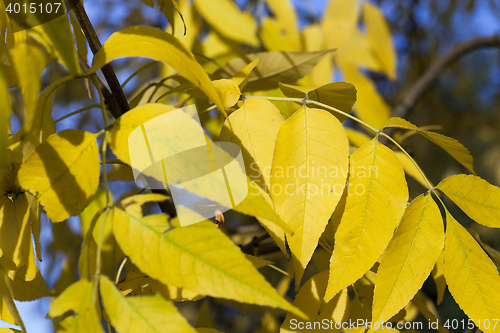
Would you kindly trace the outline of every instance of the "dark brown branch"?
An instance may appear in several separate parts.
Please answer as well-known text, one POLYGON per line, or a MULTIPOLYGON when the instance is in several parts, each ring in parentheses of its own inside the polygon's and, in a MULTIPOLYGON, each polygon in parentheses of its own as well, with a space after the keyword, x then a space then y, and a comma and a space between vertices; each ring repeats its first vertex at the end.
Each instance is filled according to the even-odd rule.
POLYGON ((500 47, 500 35, 494 35, 492 36, 475 38, 455 45, 452 50, 436 60, 413 85, 405 95, 401 102, 394 108, 392 116, 404 118, 408 116, 408 114, 415 106, 418 101, 446 67, 453 63, 461 57, 475 50, 491 47, 500 47))
MULTIPOLYGON (((83 6, 79 0, 69 0, 73 10, 84 33, 89 44, 91 50, 94 55, 101 49, 102 45, 91 23, 83 6)), ((104 65, 101 70, 112 93, 119 107, 120 114, 127 112, 130 108, 121 86, 111 65, 112 64, 104 65)))

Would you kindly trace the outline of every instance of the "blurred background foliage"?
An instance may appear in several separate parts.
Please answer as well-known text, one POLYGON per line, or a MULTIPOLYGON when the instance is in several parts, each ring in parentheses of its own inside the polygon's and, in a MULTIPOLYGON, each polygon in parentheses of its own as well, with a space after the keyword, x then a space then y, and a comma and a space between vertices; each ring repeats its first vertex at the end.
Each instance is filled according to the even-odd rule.
MULTIPOLYGON (((440 133, 457 139, 469 149, 474 159, 476 173, 494 185, 500 185, 500 48, 477 49, 445 69, 407 116, 408 120, 419 126, 437 125, 440 133)), ((388 21, 397 55, 397 79, 391 80, 382 74, 364 69, 364 73, 372 80, 390 108, 396 106, 418 78, 437 58, 450 50, 455 44, 472 38, 500 33, 500 0, 373 0, 388 21)), ((46 219, 42 221, 43 261, 40 268, 49 286, 60 292, 75 280, 79 252, 74 245, 82 243, 79 218, 71 218, 65 223, 52 224, 46 219)), ((207 299, 194 302, 176 304, 191 323, 215 323, 215 327, 224 332, 277 332, 284 315, 274 316, 272 311, 264 315, 251 309, 243 316, 245 309, 232 307, 230 302, 207 299)), ((137 25, 154 26, 170 32, 167 19, 156 4, 153 8, 138 0, 85 0, 84 5, 102 43, 114 32, 128 26, 137 25)), ((239 54, 266 51, 264 46, 253 47, 242 45, 212 32, 206 22, 198 20, 200 34, 194 37, 188 34, 182 38, 185 43, 189 43, 198 60, 210 72, 239 54)), ((435 145, 419 136, 413 135, 402 141, 435 185, 446 176, 467 171, 435 145)), ((74 80, 57 91, 53 106, 53 118, 57 119, 70 112, 91 103, 85 80, 74 80)), ((50 321, 43 318, 49 306, 48 299, 20 304, 21 316, 32 319, 27 322, 29 332, 52 332, 50 321)), ((161 64, 154 64, 137 74, 124 88, 129 101, 142 89, 173 73, 161 64)), ((299 29, 321 22, 327 4, 327 0, 293 0, 298 19, 299 29)), ((239 243, 244 243, 263 231, 250 226, 256 224, 254 220, 229 213, 226 217, 225 229, 239 243)), ((94 132, 103 126, 99 108, 57 123, 57 130, 77 127, 94 132)), ((483 241, 500 250, 500 234, 474 223, 456 207, 451 213, 466 226, 471 226, 478 231, 483 241)), ((253 15, 259 26, 273 13, 262 0, 237 1, 238 6, 253 15)), ((137 69, 152 62, 145 59, 116 60, 113 65, 122 83, 137 69)), ((289 278, 269 267, 263 267, 262 271, 274 286, 283 293, 291 291, 289 278)), ((448 293, 438 309, 442 319, 466 318, 448 293)), ((66 70, 53 60, 42 75, 42 90, 57 79, 66 75, 66 70)), ((23 122, 23 104, 19 93, 12 93, 13 110, 12 129, 13 134, 23 122)), ((110 186, 117 197, 130 192, 136 185, 114 182, 110 186)), ((410 178, 409 183, 412 199, 425 190, 410 178)), ((431 298, 436 299, 434 283, 430 277, 423 288, 431 298)), ((284 268, 288 266, 280 253, 269 255, 267 259, 276 260, 276 266, 284 268)), ((303 280, 327 267, 309 267, 303 280)), ((343 82, 342 72, 333 71, 331 80, 343 82)), ((328 254, 319 249, 313 258, 313 263, 321 261, 314 259, 328 254)), ((165 81, 155 96, 169 88, 169 82, 165 81)), ((175 36, 182 36, 182 25, 176 24, 175 36)), ((79 52, 91 63, 92 53, 79 52)), ((209 118, 205 120, 205 127, 215 126, 209 118)), ((359 28, 363 31, 364 27, 361 21, 359 28)))

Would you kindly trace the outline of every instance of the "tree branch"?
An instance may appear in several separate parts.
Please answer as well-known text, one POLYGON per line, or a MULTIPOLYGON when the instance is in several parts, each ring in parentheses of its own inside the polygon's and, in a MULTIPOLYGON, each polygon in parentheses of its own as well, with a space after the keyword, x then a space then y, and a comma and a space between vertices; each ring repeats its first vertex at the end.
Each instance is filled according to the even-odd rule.
POLYGON ((453 47, 453 49, 435 61, 412 86, 401 101, 393 110, 392 117, 399 117, 403 118, 407 117, 409 112, 413 109, 418 101, 446 67, 453 63, 461 57, 475 50, 491 47, 500 47, 500 35, 493 35, 488 37, 479 37, 458 44, 453 47))
MULTIPOLYGON (((85 35, 91 50, 94 55, 101 49, 102 45, 91 23, 83 6, 79 0, 69 0, 76 17, 85 35)), ((112 93, 116 102, 119 106, 120 114, 123 114, 130 109, 129 105, 120 84, 112 67, 111 64, 104 65, 101 70, 112 93)))

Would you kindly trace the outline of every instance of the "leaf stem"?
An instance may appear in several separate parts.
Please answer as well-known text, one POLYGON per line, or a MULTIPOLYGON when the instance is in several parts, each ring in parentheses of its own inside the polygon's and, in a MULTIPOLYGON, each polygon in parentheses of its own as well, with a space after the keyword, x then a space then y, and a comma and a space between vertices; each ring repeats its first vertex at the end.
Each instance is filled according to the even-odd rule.
POLYGON ((57 123, 63 120, 72 116, 88 110, 93 108, 97 108, 102 106, 99 104, 91 104, 68 114, 54 121, 54 123, 57 123))
POLYGON ((121 84, 121 88, 123 89, 127 83, 131 81, 134 77, 142 71, 160 62, 158 61, 154 61, 150 63, 144 66, 143 66, 137 70, 132 74, 121 84))

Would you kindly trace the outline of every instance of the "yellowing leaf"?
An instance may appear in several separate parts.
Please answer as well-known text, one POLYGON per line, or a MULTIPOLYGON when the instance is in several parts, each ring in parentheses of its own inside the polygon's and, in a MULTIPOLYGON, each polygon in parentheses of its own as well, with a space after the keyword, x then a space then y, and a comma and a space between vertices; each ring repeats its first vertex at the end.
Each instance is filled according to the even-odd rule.
POLYGON ((151 290, 155 293, 159 293, 166 299, 178 302, 187 301, 194 301, 202 299, 206 296, 192 291, 185 288, 176 287, 171 285, 166 285, 152 278, 150 282, 151 290))
POLYGON ((145 194, 135 195, 122 199, 118 205, 118 206, 123 208, 131 213, 135 213, 137 209, 140 213, 136 216, 142 216, 142 211, 141 207, 146 203, 151 202, 160 202, 165 201, 171 198, 163 194, 155 193, 149 193, 145 194))
MULTIPOLYGON (((328 57, 323 57, 313 69, 309 75, 299 81, 299 85, 310 86, 322 86, 332 81, 333 65, 331 57, 327 56, 328 57)), ((305 51, 317 51, 325 49, 326 45, 324 31, 321 25, 317 24, 306 26, 302 31, 302 38, 305 51)))
POLYGON ((252 71, 257 65, 259 61, 259 58, 257 58, 247 65, 237 73, 234 75, 233 79, 239 86, 241 91, 244 87, 245 87, 248 81, 248 77, 252 71))
POLYGON ((357 99, 355 107, 356 112, 360 119, 377 128, 380 128, 386 119, 389 118, 390 112, 389 107, 377 90, 373 82, 366 77, 356 66, 350 63, 345 59, 339 56, 339 63, 346 81, 354 85, 357 91, 357 99))
POLYGON ((358 149, 351 155, 350 162, 349 187, 345 210, 335 236, 335 244, 330 264, 330 277, 325 299, 329 300, 338 292, 356 281, 375 264, 389 243, 398 224, 405 210, 408 197, 408 191, 403 169, 394 152, 379 142, 376 138, 358 149))
POLYGON ((384 123, 383 128, 392 127, 416 131, 440 147, 470 171, 475 174, 473 167, 473 159, 468 150, 461 143, 454 139, 440 134, 424 130, 421 129, 404 119, 396 117, 388 118, 384 123))
POLYGON ((495 319, 500 318, 500 290, 496 287, 500 285, 500 277, 497 269, 491 260, 467 231, 446 211, 447 224, 445 250, 444 251, 444 273, 449 290, 457 303, 467 316, 476 322, 480 321, 481 326, 480 329, 484 332, 498 332, 498 327, 494 328, 494 325, 485 326, 485 319, 495 324, 495 319))
MULTIPOLYGON (((270 197, 270 174, 276 138, 279 130, 284 121, 278 109, 270 102, 264 99, 258 98, 249 98, 243 101, 242 107, 230 114, 224 124, 219 137, 219 141, 225 141, 235 143, 241 148, 245 165, 246 172, 251 180, 248 199, 255 196, 262 196, 265 200, 264 204, 274 210, 274 206, 270 197), (232 130, 229 127, 229 121, 231 122, 232 130)), ((282 221, 279 225, 262 217, 258 217, 259 222, 263 225, 284 253, 287 253, 285 243, 284 231, 282 227, 287 227, 282 221)))
POLYGON ((50 308, 48 316, 54 318, 62 315, 68 311, 74 311, 77 315, 68 317, 58 324, 61 326, 58 332, 71 332, 75 333, 82 332, 94 333, 96 332, 101 333, 102 329, 100 321, 100 317, 92 300, 93 296, 93 285, 85 278, 74 283, 65 289, 61 295, 55 299, 50 308))
POLYGON ((432 271, 432 275, 437 288, 437 299, 436 304, 439 305, 442 303, 444 295, 446 288, 446 283, 444 275, 443 267, 443 263, 444 251, 442 251, 432 271))
POLYGON ((10 112, 11 108, 10 101, 10 97, 4 72, 1 68, 0 71, 0 107, 3 111, 0 114, 0 172, 8 170, 6 153, 8 144, 7 141, 8 134, 10 134, 10 112))
POLYGON ((37 147, 20 168, 18 178, 20 186, 30 192, 39 200, 46 210, 48 218, 55 222, 59 222, 71 216, 79 214, 90 202, 97 189, 99 178, 99 159, 95 135, 81 130, 65 130, 50 136, 46 141, 37 147))
POLYGON ((29 210, 28 203, 25 195, 18 195, 12 202, 6 195, 0 196, 0 248, 3 254, 0 260, 1 265, 12 280, 20 266, 28 264, 29 251, 32 250, 26 242, 26 238, 31 242, 31 235, 29 227, 29 210), (19 245, 24 243, 28 247, 24 246, 21 252, 18 248, 19 245))
POLYGON ((277 137, 272 167, 271 184, 271 195, 275 204, 276 210, 281 218, 295 231, 294 235, 288 235, 287 240, 294 259, 296 291, 300 285, 302 275, 333 212, 342 195, 348 172, 348 151, 349 147, 346 135, 338 119, 325 111, 304 106, 288 119, 281 127, 277 137))
POLYGON ((250 44, 252 46, 258 46, 259 42, 256 36, 257 27, 252 16, 248 13, 241 13, 237 6, 229 0, 195 0, 194 5, 198 11, 211 26, 219 33, 227 38, 238 42, 250 44))
POLYGON ((373 322, 386 322, 408 304, 422 286, 433 268, 444 246, 444 234, 443 223, 440 212, 430 193, 426 193, 417 197, 408 205, 396 232, 384 253, 378 270, 373 305, 373 322))
POLYGON ((30 34, 40 41, 41 44, 46 48, 48 52, 64 65, 72 75, 80 74, 81 70, 77 58, 77 53, 74 44, 74 38, 71 32, 70 24, 66 15, 62 15, 62 16, 43 24, 34 27, 28 30, 30 34))
MULTIPOLYGON (((289 85, 280 83, 280 88, 285 96, 296 98, 305 98, 307 93, 308 99, 316 101, 336 108, 347 113, 350 113, 353 106, 356 101, 356 90, 352 84, 341 82, 333 82, 317 88, 309 87, 302 87, 289 85)), ((331 113, 341 121, 343 121, 346 117, 336 112, 315 105, 314 107, 322 109, 331 113)))
POLYGON ((262 53, 248 54, 243 57, 230 60, 220 69, 212 75, 212 79, 226 78, 230 78, 243 68, 259 57, 259 62, 255 68, 248 77, 248 82, 245 87, 246 91, 266 90, 278 87, 278 82, 292 83, 305 76, 310 73, 313 68, 324 56, 333 50, 323 50, 315 52, 300 52, 280 51, 264 52, 262 53))
POLYGON ((265 17, 263 22, 259 33, 266 50, 273 51, 299 51, 299 45, 294 43, 288 36, 282 36, 280 26, 272 19, 268 17, 265 17))
POLYGON ((112 325, 121 333, 154 332, 190 333, 195 331, 181 315, 173 304, 163 299, 159 294, 152 296, 130 297, 124 297, 111 281, 103 275, 100 279, 100 289, 105 310, 108 317, 112 325))
POLYGON ((260 268, 266 266, 271 265, 274 263, 272 262, 252 255, 246 254, 245 255, 246 259, 250 261, 256 268, 260 268))
POLYGON ((366 134, 349 128, 345 128, 346 133, 350 144, 356 147, 360 147, 365 144, 369 142, 372 138, 367 135, 366 134))
POLYGON ((366 26, 368 38, 377 59, 383 65, 383 69, 390 79, 394 80, 396 77, 396 55, 393 43, 392 41, 390 29, 383 15, 378 7, 368 2, 363 2, 363 15, 366 26))
MULTIPOLYGON (((303 285, 297 294, 292 304, 302 310, 308 315, 310 319, 309 323, 322 322, 325 318, 330 326, 330 319, 334 322, 333 327, 335 327, 335 323, 341 323, 345 321, 347 313, 349 301, 349 297, 346 290, 339 294, 328 303, 324 303, 324 295, 328 280, 328 271, 322 271, 311 278, 303 285)), ((312 332, 307 327, 305 322, 304 329, 297 329, 293 323, 294 318, 298 323, 303 321, 292 313, 288 313, 280 329, 280 333, 297 332, 312 332)), ((321 332, 316 328, 315 332, 321 332)))
POLYGON ((22 328, 23 332, 26 332, 26 329, 12 297, 10 290, 12 289, 10 280, 7 276, 2 266, 0 266, 0 294, 3 300, 0 306, 1 315, 2 319, 10 323, 18 325, 22 328))
POLYGON ((429 187, 428 186, 423 176, 415 165, 405 153, 401 152, 395 152, 404 169, 406 174, 410 176, 416 180, 425 188, 429 187))
POLYGON ((129 165, 131 164, 130 160, 128 143, 128 139, 133 130, 148 120, 149 120, 165 113, 175 109, 174 107, 161 104, 147 104, 130 110, 111 124, 108 138, 108 142, 114 153, 120 160, 129 165))
POLYGON ((241 93, 239 88, 236 82, 231 79, 222 79, 213 81, 214 86, 219 93, 221 99, 224 106, 228 108, 234 106, 240 98, 241 93))
POLYGON ((301 311, 292 306, 278 295, 276 291, 244 256, 240 249, 225 236, 212 222, 202 222, 168 231, 167 217, 163 215, 153 215, 141 218, 131 215, 120 209, 113 209, 113 231, 118 242, 123 251, 143 272, 165 284, 188 289, 198 293, 234 300, 246 303, 278 307, 303 315, 301 311), (210 280, 205 278, 211 276, 210 280))
POLYGON ((295 46, 299 46, 300 42, 300 39, 297 26, 297 15, 295 10, 293 6, 293 2, 289 0, 265 0, 266 4, 269 6, 275 17, 276 21, 281 29, 285 32, 286 36, 295 46))
POLYGON ((500 266, 500 252, 490 246, 482 241, 479 234, 476 230, 469 228, 467 228, 468 231, 481 246, 489 255, 496 264, 500 266))
POLYGON ((99 52, 95 55, 93 65, 89 72, 94 72, 108 63, 117 58, 130 57, 147 57, 161 61, 175 68, 185 78, 201 89, 219 108, 222 113, 224 109, 220 97, 210 79, 189 49, 173 36, 156 28, 140 26, 131 26, 123 29, 111 35, 105 43, 99 52))
POLYGON ((327 48, 337 48, 348 39, 356 27, 358 15, 357 6, 357 1, 353 0, 330 0, 326 9, 322 22, 323 28, 327 37, 327 48))
POLYGON ((440 182, 436 187, 443 192, 473 220, 488 227, 500 228, 500 188, 490 184, 481 178, 473 175, 454 175, 447 178, 440 182))
POLYGON ((15 300, 22 301, 30 301, 49 296, 53 295, 47 288, 46 284, 42 276, 38 270, 36 272, 36 276, 33 280, 29 281, 23 281, 26 274, 26 267, 21 267, 17 273, 15 279, 11 283, 12 295, 15 300))

